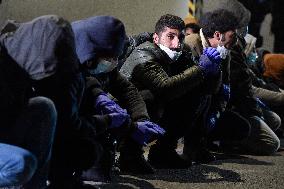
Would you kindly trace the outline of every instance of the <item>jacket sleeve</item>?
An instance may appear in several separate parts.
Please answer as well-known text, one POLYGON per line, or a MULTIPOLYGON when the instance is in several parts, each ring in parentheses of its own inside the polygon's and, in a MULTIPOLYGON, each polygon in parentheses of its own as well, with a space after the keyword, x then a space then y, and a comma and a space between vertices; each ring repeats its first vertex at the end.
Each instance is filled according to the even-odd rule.
POLYGON ((85 90, 85 82, 81 74, 75 74, 69 79, 64 78, 61 74, 57 74, 51 77, 41 80, 34 83, 36 95, 39 95, 49 97, 55 104, 57 111, 58 115, 57 126, 57 135, 61 137, 71 137, 78 136, 83 137, 92 138, 105 131, 107 127, 109 121, 107 116, 94 116, 80 113, 81 106, 83 94, 85 90))
POLYGON ((145 120, 149 120, 149 117, 147 112, 146 105, 138 91, 136 87, 129 81, 123 76, 119 73, 117 69, 116 69, 111 72, 110 79, 110 92, 119 102, 124 108, 126 108, 131 117, 133 121, 145 120))
MULTIPOLYGON (((190 51, 192 55, 191 59, 197 63, 198 61, 199 63, 200 58, 203 53, 203 48, 201 39, 199 35, 200 34, 192 34, 185 37, 185 43, 184 48, 186 51, 190 51)), ((222 66, 222 70, 223 72, 220 72, 218 75, 212 76, 207 77, 205 81, 204 79, 203 90, 206 95, 207 94, 216 94, 218 91, 221 85, 222 81, 228 72, 224 72, 223 68, 225 66, 222 66)))
POLYGON ((137 64, 133 70, 132 79, 142 84, 145 88, 150 89, 155 96, 159 97, 160 100, 166 101, 170 101, 183 95, 200 86, 204 79, 202 71, 198 66, 193 66, 185 70, 179 74, 173 76, 169 76, 158 61, 158 60, 154 58, 154 55, 149 54, 150 52, 140 50, 136 53, 142 53, 137 57, 143 57, 139 59, 145 62, 137 64), (149 57, 146 60, 145 57, 149 57))
POLYGON ((238 45, 234 47, 234 48, 231 52, 230 76, 231 92, 231 101, 234 107, 236 107, 240 113, 246 116, 254 115, 258 116, 262 116, 262 112, 256 100, 253 96, 252 85, 252 79, 250 71, 247 65, 246 64, 245 55, 242 51, 242 48, 238 45))
POLYGON ((62 124, 66 126, 71 126, 74 132, 78 132, 84 137, 88 137, 93 138, 103 133, 107 130, 108 126, 110 123, 110 119, 108 115, 96 115, 88 113, 84 114, 81 114, 83 96, 86 91, 85 86, 85 81, 82 76, 78 73, 77 78, 74 82, 70 83, 70 89, 65 91, 68 93, 63 97, 66 98, 65 106, 61 106, 60 110, 62 114, 62 124))
POLYGON ((245 61, 245 57, 244 53, 242 53, 241 47, 237 46, 231 50, 231 54, 230 73, 230 77, 231 87, 234 92, 232 95, 241 96, 251 96, 252 94, 251 89, 252 91, 252 79, 250 71, 245 61))

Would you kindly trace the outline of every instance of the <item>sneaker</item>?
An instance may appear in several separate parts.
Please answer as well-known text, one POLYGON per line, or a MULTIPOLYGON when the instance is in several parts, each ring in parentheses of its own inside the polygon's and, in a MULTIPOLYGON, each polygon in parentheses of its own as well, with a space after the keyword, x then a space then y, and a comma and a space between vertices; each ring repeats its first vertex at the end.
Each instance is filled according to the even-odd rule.
POLYGON ((52 183, 46 188, 49 189, 99 189, 99 187, 88 184, 83 183, 83 181, 75 179, 72 179, 67 181, 63 182, 65 181, 58 183, 52 183))
POLYGON ((134 155, 121 153, 120 157, 119 158, 119 165, 120 171, 124 173, 143 174, 153 174, 155 171, 153 167, 148 163, 143 155, 134 155))
POLYGON ((85 181, 102 182, 108 183, 111 182, 113 175, 119 175, 120 171, 120 170, 117 166, 113 166, 111 170, 106 169, 100 166, 96 166, 98 167, 93 166, 93 167, 87 170, 83 171, 80 177, 81 179, 85 181))
POLYGON ((148 160, 151 165, 158 169, 182 169, 190 167, 192 165, 191 161, 189 161, 182 159, 180 155, 179 156, 175 150, 176 149, 168 149, 160 148, 154 145, 150 148, 150 149, 148 157, 148 160))
POLYGON ((206 149, 204 148, 202 148, 192 154, 191 157, 192 161, 198 164, 206 164, 216 160, 216 156, 211 153, 206 149))

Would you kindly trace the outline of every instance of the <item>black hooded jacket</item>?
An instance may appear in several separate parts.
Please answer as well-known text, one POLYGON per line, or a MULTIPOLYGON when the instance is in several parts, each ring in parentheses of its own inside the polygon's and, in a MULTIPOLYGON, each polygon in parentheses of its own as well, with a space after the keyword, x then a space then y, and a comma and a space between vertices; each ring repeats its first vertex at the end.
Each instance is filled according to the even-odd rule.
MULTIPOLYGON (((95 117, 82 117, 78 114, 85 88, 85 82, 79 70, 78 61, 75 51, 73 33, 70 24, 65 20, 55 15, 48 15, 36 18, 30 22, 20 23, 9 21, 1 31, 1 44, 5 49, 10 57, 20 68, 26 72, 34 89, 33 95, 38 96, 44 96, 49 98, 54 102, 58 114, 57 127, 57 135, 62 139, 64 137, 71 138, 75 136, 86 137, 93 137, 98 133, 103 132, 106 128, 106 123, 102 122, 95 117)), ((21 79, 17 79, 21 74, 14 75, 12 80, 17 82, 22 89, 25 85, 22 83, 26 80, 21 79)), ((23 92, 18 92, 17 97, 21 96, 23 92)))

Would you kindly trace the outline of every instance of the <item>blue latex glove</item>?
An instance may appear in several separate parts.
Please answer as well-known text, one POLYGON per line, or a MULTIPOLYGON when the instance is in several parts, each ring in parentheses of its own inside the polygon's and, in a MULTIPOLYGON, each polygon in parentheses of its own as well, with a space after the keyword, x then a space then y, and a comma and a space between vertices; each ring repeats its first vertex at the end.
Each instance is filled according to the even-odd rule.
POLYGON ((132 138, 137 142, 142 145, 146 146, 149 142, 151 142, 154 140, 158 137, 164 135, 165 131, 165 130, 156 124, 149 121, 144 121, 140 122, 136 122, 137 126, 133 133, 132 134, 132 138))
POLYGON ((220 113, 218 110, 217 112, 213 112, 209 113, 207 124, 208 130, 209 132, 213 130, 215 128, 217 119, 220 117, 220 113))
POLYGON ((206 55, 201 55, 200 57, 198 66, 203 70, 205 77, 209 76, 216 75, 220 72, 220 69, 219 64, 215 63, 209 59, 206 55))
POLYGON ((208 48, 204 48, 203 53, 203 55, 206 55, 212 62, 218 64, 219 66, 222 60, 220 56, 220 54, 217 50, 216 48, 210 47, 206 47, 208 48))
POLYGON ((130 122, 130 117, 127 113, 123 114, 125 113, 110 113, 112 114, 107 114, 110 116, 111 120, 111 124, 109 126, 110 130, 112 128, 117 128, 123 126, 128 126, 130 122))
POLYGON ((109 128, 115 128, 123 126, 128 126, 131 121, 130 118, 130 116, 125 109, 123 109, 116 103, 108 97, 105 93, 101 93, 97 98, 95 103, 95 107, 98 113, 104 115, 108 114, 109 115, 111 119, 111 124, 110 122, 109 128))
POLYGON ((258 106, 263 109, 270 110, 269 107, 265 106, 267 105, 265 104, 258 98, 256 98, 258 106))
POLYGON ((223 93, 225 101, 227 101, 228 102, 230 98, 230 86, 229 86, 225 84, 223 84, 223 93))
POLYGON ((112 100, 104 93, 101 93, 97 98, 95 103, 95 107, 98 112, 102 114, 107 114, 116 113, 127 114, 127 111, 124 109, 123 109, 116 103, 112 100))
POLYGON ((217 119, 215 114, 210 114, 208 118, 208 124, 207 122, 208 126, 208 130, 210 131, 215 127, 216 123, 216 121, 217 119))

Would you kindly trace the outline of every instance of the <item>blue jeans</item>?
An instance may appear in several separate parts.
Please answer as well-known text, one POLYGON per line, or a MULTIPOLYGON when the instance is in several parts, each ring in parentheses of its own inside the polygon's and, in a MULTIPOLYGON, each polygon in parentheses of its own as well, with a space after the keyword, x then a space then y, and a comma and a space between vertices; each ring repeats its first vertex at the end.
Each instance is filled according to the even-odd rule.
POLYGON ((16 185, 20 185, 23 183, 25 183, 31 179, 36 170, 37 164, 37 160, 35 156, 33 154, 26 150, 15 146, 2 143, 0 143, 0 187, 11 186, 16 185))
MULTIPOLYGON (((20 181, 13 183, 12 176, 11 177, 10 185, 15 185, 22 184, 24 188, 36 188, 38 189, 46 187, 46 183, 48 171, 48 166, 51 155, 51 151, 52 147, 55 129, 57 117, 57 114, 53 102, 47 98, 43 97, 35 97, 30 99, 27 106, 17 118, 15 118, 15 123, 10 125, 8 130, 6 134, 1 134, 0 139, 2 143, 14 145, 25 149, 32 153, 36 157, 37 161, 37 167, 31 179, 26 183, 24 182, 20 183, 20 181)), ((14 166, 16 167, 22 165, 16 163, 14 166)), ((1 155, 0 160, 1 162, 1 155)))

